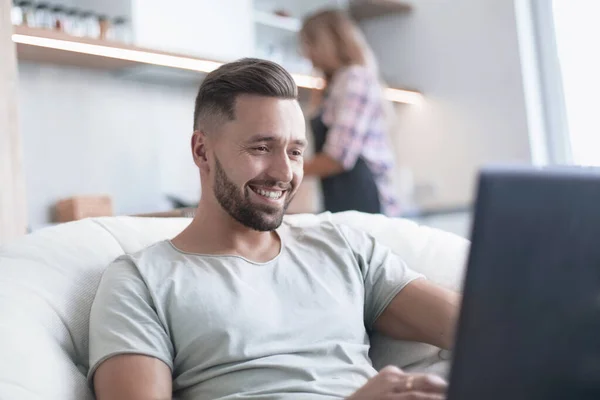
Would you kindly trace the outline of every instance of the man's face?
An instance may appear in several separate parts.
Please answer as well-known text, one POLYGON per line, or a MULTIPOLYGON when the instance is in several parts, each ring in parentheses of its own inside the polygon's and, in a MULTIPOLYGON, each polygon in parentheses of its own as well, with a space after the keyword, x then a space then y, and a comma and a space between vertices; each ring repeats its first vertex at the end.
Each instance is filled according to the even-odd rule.
POLYGON ((211 135, 213 146, 210 179, 213 194, 220 205, 231 217, 246 226, 259 231, 267 231, 275 229, 280 226, 285 212, 303 178, 303 156, 306 145, 304 117, 297 101, 258 96, 242 95, 237 98, 235 108, 235 120, 225 123, 219 133, 211 135))

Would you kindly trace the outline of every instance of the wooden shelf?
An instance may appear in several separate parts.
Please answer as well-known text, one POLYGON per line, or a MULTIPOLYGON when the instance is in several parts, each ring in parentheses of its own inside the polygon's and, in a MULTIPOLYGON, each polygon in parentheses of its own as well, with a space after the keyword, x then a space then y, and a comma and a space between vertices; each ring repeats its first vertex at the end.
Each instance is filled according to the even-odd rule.
POLYGON ((406 1, 394 0, 351 0, 349 3, 349 12, 352 17, 359 21, 384 16, 393 14, 406 13, 412 11, 412 5, 406 1))
POLYGON ((51 30, 19 26, 14 26, 13 40, 16 44, 17 56, 18 60, 108 70, 120 70, 143 65, 154 65, 173 68, 177 68, 202 73, 207 73, 221 65, 221 62, 184 55, 142 48, 122 43, 96 39, 75 37, 64 33, 51 30))
POLYGON ((271 13, 258 10, 254 12, 254 20, 257 24, 286 31, 293 33, 299 32, 301 28, 301 22, 298 18, 286 17, 281 16, 271 13))
MULTIPOLYGON (((43 29, 18 26, 14 28, 12 39, 16 46, 17 58, 22 61, 53 64, 114 71, 123 76, 143 75, 143 79, 183 79, 189 82, 202 80, 203 75, 219 67, 222 62, 185 55, 160 51, 133 46, 116 42, 94 39, 74 37, 61 32, 43 29)), ((387 88, 384 93, 389 100, 400 103, 417 104, 422 103, 423 97, 419 92, 401 89, 387 88)), ((319 89, 323 87, 323 80, 316 77, 291 73, 300 88, 319 89)))

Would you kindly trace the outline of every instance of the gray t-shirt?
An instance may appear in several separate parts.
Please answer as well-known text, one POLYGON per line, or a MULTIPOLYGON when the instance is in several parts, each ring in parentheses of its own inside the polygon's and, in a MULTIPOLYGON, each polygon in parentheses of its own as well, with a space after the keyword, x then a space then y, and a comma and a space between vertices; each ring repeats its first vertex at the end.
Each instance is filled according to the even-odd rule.
POLYGON ((304 399, 319 400, 344 398, 361 386, 376 373, 368 357, 369 343, 368 333, 375 321, 398 292, 411 281, 421 276, 407 267, 403 260, 366 233, 329 222, 320 222, 312 226, 297 227, 285 223, 277 230, 282 242, 280 254, 267 263, 256 263, 239 256, 190 254, 178 250, 168 241, 159 242, 135 254, 122 256, 110 265, 104 274, 91 310, 90 329, 90 382, 99 363, 118 354, 142 354, 158 358, 171 367, 173 378, 173 394, 176 399, 212 400, 251 399, 271 400, 304 399))

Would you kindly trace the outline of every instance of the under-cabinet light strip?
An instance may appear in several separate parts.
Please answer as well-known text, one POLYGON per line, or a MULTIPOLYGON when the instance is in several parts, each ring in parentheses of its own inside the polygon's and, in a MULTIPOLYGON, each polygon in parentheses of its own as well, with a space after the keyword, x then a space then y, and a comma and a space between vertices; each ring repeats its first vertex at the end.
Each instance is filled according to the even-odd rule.
MULTIPOLYGON (((50 38, 20 34, 12 34, 12 40, 16 43, 73 52, 129 61, 155 65, 207 73, 212 71, 223 64, 219 62, 199 59, 189 57, 157 53, 135 49, 129 49, 50 38)), ((385 88, 385 95, 388 100, 401 103, 420 104, 423 100, 423 95, 417 92, 390 88, 385 88)), ((320 78, 306 75, 292 74, 298 86, 311 89, 321 89, 325 82, 320 78)))

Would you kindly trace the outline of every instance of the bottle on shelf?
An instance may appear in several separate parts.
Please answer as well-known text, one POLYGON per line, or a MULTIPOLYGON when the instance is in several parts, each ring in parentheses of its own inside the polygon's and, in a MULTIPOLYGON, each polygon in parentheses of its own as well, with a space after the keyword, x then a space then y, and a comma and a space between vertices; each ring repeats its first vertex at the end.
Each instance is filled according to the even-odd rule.
POLYGON ((65 8, 59 5, 56 5, 51 8, 51 14, 53 18, 53 29, 57 30, 58 31, 65 31, 66 13, 65 8))
POLYGON ((99 39, 105 40, 108 38, 107 35, 108 32, 110 27, 110 23, 108 17, 105 15, 99 15, 98 17, 99 39))
POLYGON ((21 10, 22 19, 21 20, 21 25, 26 26, 35 26, 35 10, 33 5, 31 1, 20 1, 18 3, 21 10))

